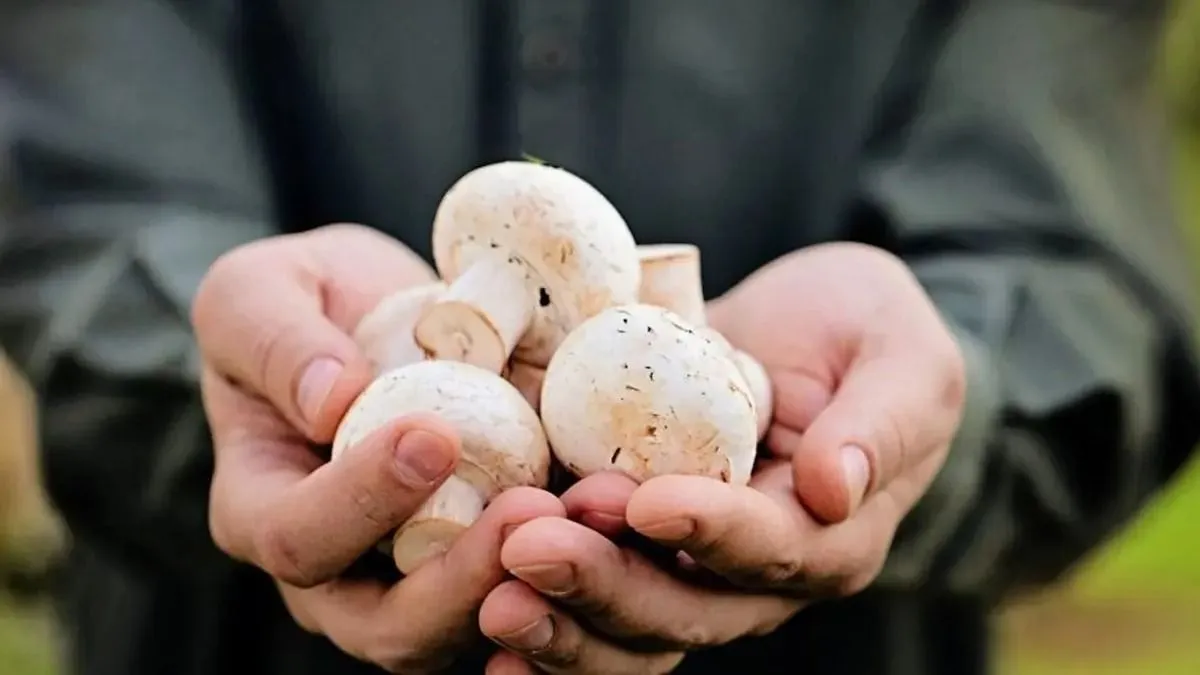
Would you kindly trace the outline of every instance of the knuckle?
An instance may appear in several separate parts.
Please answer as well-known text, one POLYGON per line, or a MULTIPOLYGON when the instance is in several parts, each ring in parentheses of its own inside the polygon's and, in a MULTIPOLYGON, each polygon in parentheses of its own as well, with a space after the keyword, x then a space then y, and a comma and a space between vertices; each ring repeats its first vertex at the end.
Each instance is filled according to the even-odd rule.
POLYGON ((686 619, 680 624, 672 628, 668 637, 673 648, 678 650, 687 651, 715 646, 721 643, 716 638, 710 623, 704 617, 694 616, 686 619))
POLYGON ((763 566, 758 572, 758 576, 761 582, 770 587, 789 585, 803 575, 803 566, 799 560, 785 560, 775 561, 763 566))
POLYGON ((241 285, 239 281, 259 264, 261 247, 259 241, 232 249, 219 256, 210 266, 201 280, 193 300, 191 317, 194 325, 200 327, 217 318, 225 306, 227 296, 241 285))
POLYGON ((882 569, 886 556, 886 552, 876 555, 870 546, 855 555, 829 555, 829 562, 812 565, 802 579, 802 586, 807 597, 822 599, 837 599, 849 597, 860 593, 872 584, 882 569))
POLYGON ((371 529, 385 532, 399 524, 392 522, 394 519, 385 504, 370 486, 364 485, 358 485, 350 488, 353 502, 357 514, 371 529))
POLYGON ((757 565, 752 568, 733 571, 728 575, 735 585, 750 589, 783 590, 801 587, 807 587, 811 573, 800 560, 780 560, 757 565))
POLYGON ((320 584, 323 580, 318 571, 305 561, 293 537, 286 530, 271 526, 259 528, 254 547, 257 565, 273 577, 290 585, 300 588, 311 588, 320 584))
POLYGON ((941 388, 939 393, 941 404, 950 409, 958 409, 964 404, 967 392, 967 381, 965 356, 961 347, 951 334, 947 332, 944 348, 940 350, 940 361, 943 365, 940 378, 941 388))

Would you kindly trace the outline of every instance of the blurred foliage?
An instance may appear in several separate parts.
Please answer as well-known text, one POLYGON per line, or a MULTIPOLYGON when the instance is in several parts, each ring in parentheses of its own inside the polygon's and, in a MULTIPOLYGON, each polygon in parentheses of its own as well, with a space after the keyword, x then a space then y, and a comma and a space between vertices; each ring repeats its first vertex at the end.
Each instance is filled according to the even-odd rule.
MULTIPOLYGON (((1136 522, 1089 562, 1065 588, 1009 612, 1001 631, 1006 646, 1001 655, 1002 675, 1190 675, 1200 670, 1200 580, 1200 464, 1197 460, 1136 522)), ((1171 104, 1174 126, 1179 204, 1194 259, 1200 260, 1200 1, 1179 0, 1176 15, 1165 39, 1162 78, 1163 92, 1171 104)))

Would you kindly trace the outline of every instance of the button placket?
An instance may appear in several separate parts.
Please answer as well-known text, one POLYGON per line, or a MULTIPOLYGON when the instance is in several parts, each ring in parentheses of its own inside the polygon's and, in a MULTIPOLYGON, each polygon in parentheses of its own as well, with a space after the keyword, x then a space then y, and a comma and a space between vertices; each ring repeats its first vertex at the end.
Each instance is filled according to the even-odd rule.
POLYGON ((574 167, 582 160, 586 77, 584 72, 586 19, 590 2, 583 0, 567 2, 560 0, 522 0, 518 4, 520 83, 517 92, 517 110, 522 149, 555 164, 574 167))

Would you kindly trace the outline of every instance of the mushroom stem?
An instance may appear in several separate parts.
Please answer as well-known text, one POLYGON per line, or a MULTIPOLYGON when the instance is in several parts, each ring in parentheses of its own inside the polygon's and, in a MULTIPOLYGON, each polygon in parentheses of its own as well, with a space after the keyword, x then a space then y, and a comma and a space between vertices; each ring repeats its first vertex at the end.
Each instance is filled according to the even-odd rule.
POLYGON ((637 250, 641 269, 641 282, 639 290, 639 302, 668 309, 696 327, 707 325, 707 321, 701 274, 700 250, 696 246, 689 244, 651 244, 638 246, 637 250))
POLYGON ((518 389, 535 410, 540 410, 540 403, 541 391, 545 375, 545 369, 514 359, 509 365, 509 371, 507 375, 509 382, 518 389))
POLYGON ((427 306, 416 323, 414 335, 417 344, 432 358, 467 363, 498 374, 503 371, 514 349, 533 319, 534 309, 527 300, 528 293, 524 266, 501 257, 487 257, 473 264, 451 284, 440 300, 427 306))
POLYGON ((392 543, 392 554, 397 568, 404 574, 410 574, 424 562, 446 551, 456 538, 479 518, 485 506, 484 497, 474 485, 452 474, 397 532, 392 543))

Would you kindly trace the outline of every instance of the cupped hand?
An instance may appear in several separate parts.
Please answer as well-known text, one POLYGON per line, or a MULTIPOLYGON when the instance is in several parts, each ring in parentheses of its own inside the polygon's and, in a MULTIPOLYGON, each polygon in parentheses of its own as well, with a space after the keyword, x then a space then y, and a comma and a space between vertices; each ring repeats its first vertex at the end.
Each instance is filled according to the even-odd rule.
POLYGON ((649 673, 673 670, 688 651, 774 630, 812 600, 850 595, 868 586, 881 571, 898 524, 925 491, 944 461, 960 419, 965 389, 962 359, 955 340, 905 264, 883 251, 853 244, 830 244, 789 255, 760 270, 711 306, 711 321, 733 344, 764 362, 775 388, 774 420, 766 441, 772 456, 762 459, 749 486, 735 486, 700 477, 662 476, 638 486, 623 476, 608 473, 582 480, 562 496, 571 518, 537 518, 514 530, 502 549, 502 562, 516 578, 490 593, 479 613, 483 633, 508 648, 491 659, 489 673, 649 673), (627 529, 679 556, 664 565, 616 542, 627 529))
POLYGON ((197 293, 192 319, 204 359, 202 391, 214 442, 215 468, 210 499, 210 525, 215 542, 230 556, 263 569, 275 580, 293 617, 306 629, 323 634, 347 653, 396 673, 434 672, 448 665, 478 631, 474 617, 481 602, 506 576, 498 555, 505 531, 533 518, 564 515, 561 501, 535 488, 512 490, 494 501, 475 524, 447 551, 395 584, 343 575, 344 570, 406 520, 455 468, 459 439, 443 421, 422 415, 399 419, 364 440, 360 447, 329 464, 313 447, 329 442, 344 412, 373 376, 371 365, 349 337, 357 322, 388 293, 433 279, 433 272, 407 248, 367 228, 342 225, 262 241, 230 252, 213 265, 197 293))

